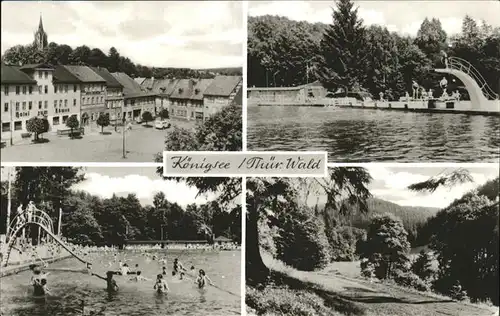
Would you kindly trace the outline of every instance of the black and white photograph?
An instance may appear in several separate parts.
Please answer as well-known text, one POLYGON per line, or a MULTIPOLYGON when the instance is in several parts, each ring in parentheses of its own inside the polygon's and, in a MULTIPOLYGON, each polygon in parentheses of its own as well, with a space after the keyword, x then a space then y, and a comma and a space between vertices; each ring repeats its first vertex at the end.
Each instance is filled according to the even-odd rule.
POLYGON ((261 151, 328 151, 330 162, 346 163, 385 161, 392 162, 498 162, 500 123, 500 1, 367 1, 337 0, 331 1, 250 1, 248 7, 247 73, 248 131, 248 150, 261 151))
POLYGON ((427 316, 449 315, 458 316, 498 316, 499 279, 499 166, 495 164, 470 165, 465 167, 447 167, 431 165, 391 166, 368 164, 363 167, 331 167, 326 178, 248 178, 246 184, 246 305, 248 315, 382 316, 400 316, 404 315, 427 316))
POLYGON ((164 150, 240 151, 242 147, 242 87, 243 51, 245 36, 242 3, 237 1, 10 1, 1 1, 1 101, 2 107, 1 160, 7 162, 153 162, 161 159, 156 155, 164 150))
POLYGON ((163 178, 155 168, 113 167, 1 167, 1 182, 0 252, 1 256, 0 279, 0 314, 6 316, 42 315, 46 316, 135 315, 161 316, 170 315, 205 315, 212 316, 241 315, 241 233, 242 229, 241 178, 163 178))

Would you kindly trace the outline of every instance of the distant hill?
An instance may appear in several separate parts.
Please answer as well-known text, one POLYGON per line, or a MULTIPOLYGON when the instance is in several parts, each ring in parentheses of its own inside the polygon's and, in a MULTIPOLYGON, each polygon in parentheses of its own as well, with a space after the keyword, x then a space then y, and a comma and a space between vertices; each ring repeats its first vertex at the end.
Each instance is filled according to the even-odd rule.
MULTIPOLYGON (((437 208, 404 206, 377 198, 371 198, 367 201, 369 213, 363 214, 358 213, 348 216, 338 216, 340 215, 331 213, 331 218, 334 218, 345 225, 353 226, 358 228, 365 229, 370 225, 370 217, 375 214, 379 214, 390 213, 401 219, 405 228, 409 234, 409 240, 412 244, 416 239, 418 230, 428 219, 436 214, 441 209, 437 208)), ((317 205, 320 209, 324 207, 324 205, 317 205)))
POLYGON ((205 72, 210 72, 217 73, 225 75, 239 75, 241 76, 243 72, 242 67, 227 67, 225 68, 212 68, 200 69, 196 69, 196 71, 205 72))

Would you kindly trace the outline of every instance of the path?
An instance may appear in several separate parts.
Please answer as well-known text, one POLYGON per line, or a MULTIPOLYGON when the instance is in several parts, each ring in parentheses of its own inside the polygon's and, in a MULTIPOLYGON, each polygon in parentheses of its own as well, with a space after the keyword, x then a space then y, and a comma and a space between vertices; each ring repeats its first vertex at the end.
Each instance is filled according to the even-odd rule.
POLYGON ((292 276, 306 282, 311 282, 322 286, 324 290, 366 308, 366 316, 374 315, 395 316, 409 315, 414 316, 441 316, 445 315, 454 316, 487 316, 494 315, 498 308, 488 308, 487 306, 456 302, 450 299, 439 298, 430 294, 414 292, 411 290, 405 290, 400 287, 377 283, 371 283, 367 280, 354 278, 342 275, 337 271, 331 271, 324 272, 310 272, 294 271, 292 276))

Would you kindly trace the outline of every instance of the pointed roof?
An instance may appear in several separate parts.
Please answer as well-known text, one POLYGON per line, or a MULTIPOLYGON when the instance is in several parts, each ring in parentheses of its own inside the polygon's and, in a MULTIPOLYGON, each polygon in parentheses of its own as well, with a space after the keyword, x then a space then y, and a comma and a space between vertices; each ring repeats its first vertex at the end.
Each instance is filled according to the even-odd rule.
POLYGON ((206 90, 204 94, 211 96, 225 96, 225 97, 229 96, 242 81, 242 76, 227 76, 217 75, 214 79, 211 85, 206 90))
POLYGON ((42 14, 40 13, 39 25, 38 29, 43 32, 44 31, 43 29, 42 14))

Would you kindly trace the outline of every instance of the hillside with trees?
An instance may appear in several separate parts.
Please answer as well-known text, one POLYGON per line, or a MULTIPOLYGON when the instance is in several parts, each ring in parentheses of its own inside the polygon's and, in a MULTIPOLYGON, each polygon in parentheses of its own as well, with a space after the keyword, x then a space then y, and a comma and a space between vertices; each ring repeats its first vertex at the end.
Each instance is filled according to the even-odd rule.
POLYGON ((161 67, 150 67, 134 63, 131 59, 120 54, 115 47, 111 47, 107 54, 97 48, 91 48, 85 45, 74 48, 68 45, 50 42, 47 47, 43 51, 39 51, 33 44, 27 45, 17 45, 6 50, 1 59, 3 63, 11 65, 18 65, 42 63, 46 63, 54 65, 84 65, 94 67, 102 67, 106 68, 111 72, 123 72, 133 78, 138 77, 153 78, 213 78, 216 74, 227 75, 242 74, 242 68, 226 68, 204 69, 199 70, 187 68, 161 67))
MULTIPOLYGON (((433 72, 434 68, 443 67, 441 51, 445 51, 448 55, 465 59, 477 69, 496 93, 500 93, 500 28, 494 28, 483 21, 479 24, 469 16, 464 16, 461 33, 451 36, 444 31, 441 23, 438 19, 430 17, 423 21, 416 36, 412 37, 389 31, 385 26, 365 25, 359 17, 356 7, 351 0, 341 0, 336 2, 338 9, 334 10, 332 24, 299 22, 278 16, 269 16, 249 17, 248 26, 248 87, 293 86, 319 80, 328 88, 334 90, 339 88, 356 91, 362 90, 370 92, 375 97, 382 92, 391 99, 403 96, 406 91, 410 91, 413 79, 427 89, 431 88, 439 94, 442 90, 438 83, 443 75, 433 72)), ((466 91, 458 78, 450 77, 448 89, 454 90, 459 89, 462 95, 466 95, 466 91)))
MULTIPOLYGON (((400 219, 405 229, 408 233, 408 239, 413 247, 420 246, 417 242, 417 237, 419 229, 425 224, 428 219, 436 214, 439 210, 438 208, 407 206, 401 206, 395 203, 376 198, 370 198, 366 200, 368 212, 364 213, 353 211, 355 212, 344 214, 339 214, 330 209, 326 210, 330 213, 329 219, 330 217, 337 225, 348 226, 360 229, 366 230, 371 222, 371 218, 375 215, 381 215, 387 213, 391 214, 400 219)), ((324 207, 324 205, 318 205, 320 209, 324 207)))

